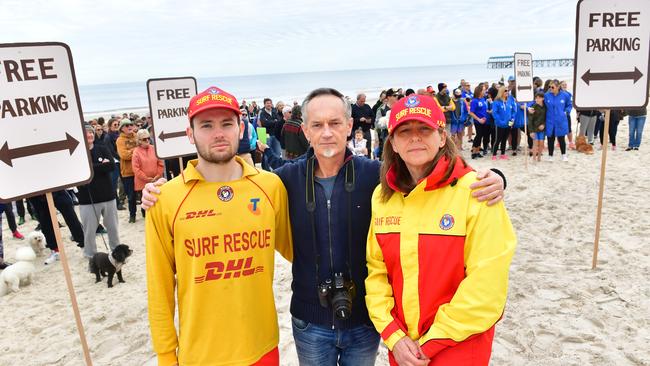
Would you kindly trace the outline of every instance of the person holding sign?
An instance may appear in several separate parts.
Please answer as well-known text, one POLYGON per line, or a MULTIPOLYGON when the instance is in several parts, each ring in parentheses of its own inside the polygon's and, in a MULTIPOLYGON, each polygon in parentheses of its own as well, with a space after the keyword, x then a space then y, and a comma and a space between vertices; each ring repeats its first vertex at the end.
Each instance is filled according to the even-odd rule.
POLYGON ((389 349, 390 365, 442 366, 447 365, 488 365, 496 323, 503 315, 507 294, 509 268, 516 244, 516 237, 503 202, 489 206, 472 198, 470 184, 477 182, 477 175, 458 154, 446 132, 443 112, 434 100, 426 96, 412 96, 401 100, 393 107, 388 126, 389 136, 386 142, 380 176, 381 182, 372 195, 372 217, 368 234, 367 257, 366 302, 371 319, 389 349), (424 212, 428 219, 421 219, 424 212))
POLYGON ((182 174, 163 185, 157 203, 146 216, 146 257, 149 318, 154 350, 158 355, 158 365, 279 365, 278 349, 279 333, 273 291, 273 281, 275 250, 291 261, 293 256, 291 231, 288 218, 287 193, 278 175, 255 169, 235 154, 244 130, 236 97, 216 87, 211 87, 191 99, 188 114, 190 124, 186 133, 198 152, 198 159, 190 161, 182 174), (178 300, 179 332, 175 328, 175 296, 178 300))

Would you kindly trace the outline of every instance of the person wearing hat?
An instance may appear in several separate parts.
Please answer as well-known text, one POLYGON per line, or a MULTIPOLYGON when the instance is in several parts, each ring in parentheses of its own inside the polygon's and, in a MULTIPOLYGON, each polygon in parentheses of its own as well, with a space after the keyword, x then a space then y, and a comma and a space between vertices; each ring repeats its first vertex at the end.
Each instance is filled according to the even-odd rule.
POLYGON ((386 98, 385 103, 382 107, 378 109, 375 120, 376 122, 376 130, 379 143, 377 154, 377 159, 382 159, 383 144, 387 135, 387 125, 388 117, 390 114, 390 110, 393 104, 397 102, 398 97, 397 92, 391 88, 386 91, 386 98))
POLYGON ((438 90, 439 92, 435 95, 435 99, 443 110, 446 121, 447 132, 450 133, 451 123, 452 119, 451 114, 456 108, 455 104, 451 98, 446 84, 444 83, 438 83, 438 90))
POLYGON ((180 175, 161 186, 157 204, 150 208, 146 216, 146 258, 149 319, 154 350, 157 354, 159 365, 279 365, 278 349, 279 333, 273 290, 275 249, 289 261, 293 255, 286 189, 277 175, 256 169, 237 155, 238 145, 244 131, 238 103, 234 96, 216 87, 211 87, 191 98, 188 111, 189 125, 186 130, 190 142, 196 147, 198 158, 190 161, 180 175), (178 299, 178 333, 175 324, 175 298, 178 299))
POLYGON ((119 128, 120 134, 116 141, 117 152, 120 158, 120 175, 128 201, 129 214, 130 216, 129 223, 134 223, 136 219, 136 202, 134 188, 134 175, 132 167, 132 158, 133 152, 137 146, 137 138, 135 132, 135 127, 132 121, 128 118, 124 118, 120 121, 119 128))
POLYGON ((83 230, 84 242, 83 254, 85 258, 91 259, 97 253, 96 244, 96 231, 100 224, 99 220, 103 216, 103 225, 108 233, 109 245, 111 251, 120 244, 118 225, 117 207, 113 188, 111 175, 115 167, 114 159, 107 145, 95 143, 95 129, 90 125, 86 125, 85 129, 87 142, 92 163, 93 177, 90 183, 78 187, 77 197, 79 201, 79 214, 83 230))
MULTIPOLYGON (((149 131, 145 129, 141 129, 136 132, 138 144, 133 153, 132 162, 132 166, 134 174, 134 190, 139 194, 140 194, 146 183, 153 182, 162 177, 164 169, 163 161, 157 158, 154 147, 151 144, 149 131)), ((143 217, 145 216, 145 211, 141 210, 143 217)))
POLYGON ((454 149, 445 129, 445 118, 441 109, 434 100, 426 96, 414 96, 400 100, 393 108, 388 126, 389 135, 385 148, 380 177, 381 182, 372 195, 372 216, 368 235, 367 254, 368 277, 365 281, 366 302, 371 319, 389 350, 390 365, 489 365, 495 324, 503 315, 507 294, 509 268, 516 244, 516 237, 503 202, 490 206, 471 197, 470 184, 477 182, 477 175, 454 149), (423 211, 428 219, 422 220, 423 211))

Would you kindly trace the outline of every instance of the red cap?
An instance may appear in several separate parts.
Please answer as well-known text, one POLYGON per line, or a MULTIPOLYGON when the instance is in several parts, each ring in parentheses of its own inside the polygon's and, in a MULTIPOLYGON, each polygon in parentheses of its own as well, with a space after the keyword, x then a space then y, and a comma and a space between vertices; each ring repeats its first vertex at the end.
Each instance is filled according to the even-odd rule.
POLYGON ((401 99, 395 103, 391 109, 388 125, 389 134, 392 134, 396 127, 405 122, 410 121, 420 121, 435 129, 444 128, 446 123, 444 114, 438 103, 431 97, 424 95, 411 95, 401 99))
POLYGON ((218 108, 231 110, 238 115, 241 114, 238 102, 234 96, 218 88, 213 86, 194 96, 190 101, 188 113, 188 116, 190 120, 197 114, 206 110, 218 108))

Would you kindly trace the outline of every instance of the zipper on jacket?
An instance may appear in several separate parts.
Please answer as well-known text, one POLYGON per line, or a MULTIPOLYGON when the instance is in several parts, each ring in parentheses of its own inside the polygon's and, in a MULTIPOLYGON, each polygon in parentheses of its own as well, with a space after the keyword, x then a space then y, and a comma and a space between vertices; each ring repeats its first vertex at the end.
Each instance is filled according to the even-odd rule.
MULTIPOLYGON (((331 236, 331 202, 329 198, 327 201, 327 205, 328 227, 328 232, 329 246, 330 262, 330 266, 332 271, 334 270, 333 265, 333 252, 331 236)), ((334 324, 335 320, 333 317, 332 322, 332 330, 336 329, 334 324)))

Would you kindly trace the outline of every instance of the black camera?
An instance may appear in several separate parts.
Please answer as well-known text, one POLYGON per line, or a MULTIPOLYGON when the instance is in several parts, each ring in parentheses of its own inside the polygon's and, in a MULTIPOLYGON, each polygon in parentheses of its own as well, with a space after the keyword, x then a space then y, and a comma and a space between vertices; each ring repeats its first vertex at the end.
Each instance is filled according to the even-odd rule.
POLYGON ((350 318, 352 309, 352 300, 356 295, 356 289, 353 281, 345 279, 342 273, 334 273, 334 279, 328 278, 318 286, 318 295, 321 306, 326 308, 331 305, 337 318, 341 320, 346 320, 350 318))

